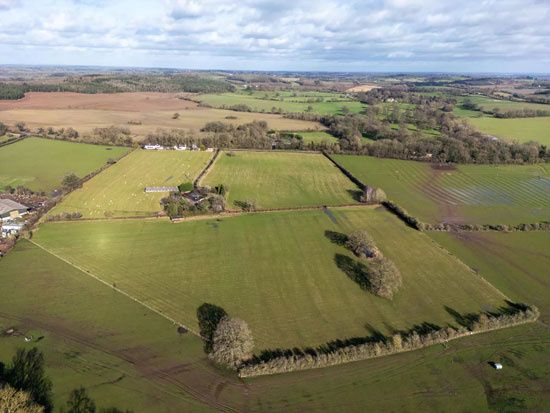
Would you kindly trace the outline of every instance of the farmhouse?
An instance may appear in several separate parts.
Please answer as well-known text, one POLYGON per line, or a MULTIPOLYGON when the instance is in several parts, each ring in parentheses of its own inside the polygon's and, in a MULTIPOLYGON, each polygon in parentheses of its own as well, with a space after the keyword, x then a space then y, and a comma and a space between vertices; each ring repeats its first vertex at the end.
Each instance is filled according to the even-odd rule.
POLYGON ((0 220, 4 220, 8 221, 12 219, 17 218, 27 213, 29 208, 17 202, 10 199, 0 199, 0 220))
POLYGON ((177 186, 160 186, 158 187, 146 187, 144 190, 144 192, 148 193, 159 192, 177 192, 179 191, 177 186))
POLYGON ((196 190, 192 190, 194 191, 187 192, 183 194, 183 198, 192 203, 195 204, 202 202, 206 197, 196 190))

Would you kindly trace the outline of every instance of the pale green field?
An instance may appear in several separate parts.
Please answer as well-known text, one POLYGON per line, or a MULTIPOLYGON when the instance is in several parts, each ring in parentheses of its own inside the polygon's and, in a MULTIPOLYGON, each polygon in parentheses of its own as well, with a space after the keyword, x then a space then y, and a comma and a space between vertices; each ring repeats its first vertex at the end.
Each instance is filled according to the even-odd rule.
POLYGON ((0 188, 3 189, 7 185, 14 187, 22 185, 34 191, 43 191, 48 192, 61 187, 61 181, 66 174, 73 172, 81 178, 105 165, 109 158, 117 158, 128 152, 131 148, 96 145, 92 145, 36 138, 27 138, 21 141, 0 148, 0 188))
POLYGON ((236 208, 234 202, 253 198, 257 203, 257 207, 262 209, 306 206, 350 204, 356 202, 350 192, 357 191, 357 187, 342 174, 330 161, 320 154, 305 154, 282 152, 234 152, 236 156, 230 158, 224 151, 219 156, 211 169, 200 184, 211 186, 216 186, 220 184, 229 185, 230 189, 228 200, 228 206, 231 210, 236 208))
POLYGON ((329 214, 319 210, 249 214, 221 220, 194 221, 178 224, 153 220, 88 221, 67 223, 46 223, 34 234, 33 241, 87 272, 132 295, 148 305, 191 328, 197 329, 196 309, 205 302, 219 305, 231 315, 247 320, 254 336, 257 351, 269 348, 318 345, 327 341, 373 334, 365 325, 389 335, 393 329, 408 329, 425 321, 443 326, 455 320, 443 307, 448 306, 459 312, 478 312, 485 308, 496 308, 504 302, 502 296, 425 235, 409 228, 390 213, 367 208, 332 209, 329 214), (334 263, 336 253, 351 257, 349 250, 330 241, 325 235, 326 230, 348 233, 362 227, 371 233, 382 252, 393 260, 402 273, 404 285, 391 301, 377 297, 359 287, 334 263))
POLYGON ((138 149, 114 165, 84 184, 82 189, 75 190, 60 204, 53 209, 51 214, 58 214, 62 212, 81 212, 85 218, 102 218, 106 216, 137 216, 152 215, 161 210, 159 202, 161 198, 168 195, 167 193, 145 193, 144 188, 148 186, 176 186, 186 181, 193 181, 211 159, 213 153, 184 151, 149 151, 138 149))
POLYGON ((332 135, 326 132, 300 132, 299 135, 302 136, 304 142, 313 142, 317 143, 326 142, 332 143, 334 142, 338 142, 338 139, 332 135))
POLYGON ((526 118, 500 119, 489 117, 481 117, 479 118, 469 118, 469 122, 481 132, 495 136, 515 140, 519 142, 537 141, 542 144, 550 145, 550 117, 526 118))

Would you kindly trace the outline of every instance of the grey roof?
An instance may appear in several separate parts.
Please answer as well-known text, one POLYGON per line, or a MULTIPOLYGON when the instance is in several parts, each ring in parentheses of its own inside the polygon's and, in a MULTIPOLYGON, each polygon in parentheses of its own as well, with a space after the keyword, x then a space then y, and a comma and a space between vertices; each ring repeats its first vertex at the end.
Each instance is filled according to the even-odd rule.
POLYGON ((145 192, 176 192, 178 191, 178 187, 176 186, 162 186, 158 187, 147 187, 145 188, 145 192))
POLYGON ((14 210, 28 210, 28 207, 10 199, 0 199, 0 214, 3 214, 8 213, 14 210))

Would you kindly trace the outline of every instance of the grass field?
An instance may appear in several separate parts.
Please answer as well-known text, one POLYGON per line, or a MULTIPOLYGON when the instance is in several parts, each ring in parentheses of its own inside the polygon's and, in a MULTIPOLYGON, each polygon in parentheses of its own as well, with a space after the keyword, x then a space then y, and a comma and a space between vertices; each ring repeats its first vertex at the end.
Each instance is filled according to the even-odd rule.
POLYGON ((118 158, 131 149, 127 148, 80 144, 36 138, 28 138, 19 142, 9 145, 0 148, 0 188, 10 185, 15 188, 20 184, 34 191, 43 191, 48 192, 61 187, 62 178, 68 173, 73 172, 78 176, 82 177, 104 166, 109 158, 118 158))
POLYGON ((158 201, 168 193, 145 193, 144 188, 148 186, 176 186, 187 181, 192 181, 196 178, 212 157, 212 153, 184 151, 149 151, 138 149, 114 165, 84 184, 82 188, 73 192, 60 204, 55 207, 51 213, 56 214, 63 212, 81 212, 85 218, 102 218, 106 216, 138 216, 153 215, 161 209, 158 201))
POLYGON ((298 134, 302 137, 304 142, 316 142, 314 143, 328 142, 330 143, 339 141, 338 140, 338 139, 332 135, 326 132, 302 132, 298 134))
MULTIPOLYGON (((235 105, 242 104, 248 105, 255 112, 271 112, 274 107, 276 112, 280 108, 284 113, 295 112, 305 112, 310 105, 313 113, 328 114, 343 114, 343 108, 347 107, 350 113, 359 113, 364 109, 365 105, 357 101, 346 100, 337 102, 329 101, 330 97, 324 97, 325 101, 321 102, 307 102, 308 98, 322 97, 322 95, 311 95, 307 97, 292 97, 289 92, 274 100, 269 100, 274 96, 268 94, 268 99, 263 98, 264 92, 258 92, 254 94, 236 93, 210 94, 200 95, 197 98, 200 102, 217 108, 228 108, 235 105)), ((331 97, 341 99, 338 95, 331 97)))
POLYGON ((550 165, 544 164, 527 166, 505 165, 459 165, 455 167, 439 168, 428 163, 357 156, 335 155, 334 159, 349 170, 364 183, 383 188, 390 199, 394 200, 414 216, 425 222, 500 223, 504 224, 537 222, 550 219, 550 165))
POLYGON ((391 214, 371 208, 332 209, 329 214, 319 210, 252 214, 219 220, 195 221, 176 225, 165 221, 110 221, 43 224, 33 237, 35 242, 77 266, 141 300, 148 305, 192 328, 197 329, 196 310, 204 301, 221 306, 231 315, 245 319, 251 327, 258 349, 315 345, 334 339, 370 335, 374 329, 388 335, 395 329, 406 329, 425 321, 442 325, 455 322, 444 306, 450 307, 461 313, 496 307, 503 303, 503 297, 423 234, 408 228, 391 214), (324 234, 326 230, 348 233, 357 228, 365 228, 373 235, 381 251, 395 262, 403 274, 404 285, 391 302, 364 291, 341 271, 334 262, 335 254, 350 255, 346 249, 331 242, 324 234))
MULTIPOLYGON (((495 108, 498 108, 501 112, 505 112, 509 110, 529 109, 533 110, 537 110, 550 111, 550 105, 533 103, 527 102, 518 102, 505 100, 495 99, 485 96, 473 95, 469 95, 467 98, 480 107, 484 111, 491 111, 495 108)), ((459 102, 461 102, 467 97, 461 98, 460 97, 459 102)))
POLYGON ((537 141, 542 144, 550 145, 550 117, 526 118, 500 119, 489 117, 481 117, 479 118, 470 118, 469 121, 473 126, 481 132, 495 136, 515 140, 519 142, 537 141))
POLYGON ((165 371, 175 370, 175 366, 197 362, 203 357, 200 340, 190 335, 179 336, 171 323, 23 239, 10 254, 0 261, 0 329, 16 328, 16 335, 0 335, 0 362, 8 363, 18 347, 30 348, 36 347, 45 353, 46 373, 53 381, 55 411, 64 406, 70 391, 81 385, 85 386, 100 408, 114 406, 123 409, 130 409, 135 412, 156 411, 199 411, 208 409, 181 390, 173 380, 163 377, 165 371), (33 336, 33 343, 23 342, 24 335, 33 336))
POLYGON ((230 189, 228 200, 228 207, 235 209, 234 201, 242 201, 246 199, 254 199, 257 203, 258 208, 278 208, 303 206, 348 204, 356 202, 351 194, 359 189, 350 181, 327 159, 319 154, 277 153, 255 152, 235 152, 236 156, 228 157, 225 152, 220 155, 211 169, 201 183, 205 185, 214 186, 221 184, 229 185, 230 189))

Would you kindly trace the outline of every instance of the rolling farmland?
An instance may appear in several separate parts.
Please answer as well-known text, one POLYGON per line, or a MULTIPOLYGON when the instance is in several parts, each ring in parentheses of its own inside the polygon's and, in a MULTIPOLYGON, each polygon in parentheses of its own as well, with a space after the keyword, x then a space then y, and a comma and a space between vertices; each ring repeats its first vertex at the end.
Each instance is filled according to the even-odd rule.
POLYGON ((43 191, 48 192, 61 187, 62 178, 67 174, 73 172, 78 176, 82 177, 101 168, 111 158, 115 159, 128 152, 131 148, 96 145, 90 145, 36 138, 27 138, 21 141, 0 148, 0 187, 4 188, 7 184, 15 187, 22 185, 34 191, 43 191))
POLYGON ((368 157, 335 155, 334 158, 364 183, 380 187, 387 193, 388 197, 399 204, 414 216, 427 223, 446 222, 492 224, 530 223, 550 219, 550 166, 546 164, 524 166, 508 165, 463 165, 439 167, 428 163, 368 157))
POLYGON ((542 144, 550 145, 550 117, 526 118, 499 119, 490 117, 469 118, 470 123, 480 131, 487 134, 513 140, 520 142, 536 141, 542 144))
POLYGON ((322 210, 252 214, 219 220, 196 221, 180 224, 147 220, 53 223, 44 224, 32 239, 39 245, 80 268, 131 295, 153 308, 193 329, 197 328, 196 309, 205 302, 221 306, 231 315, 245 319, 253 332, 257 350, 268 348, 316 345, 338 338, 370 335, 374 329, 388 335, 394 329, 406 329, 424 321, 441 325, 455 320, 443 307, 449 307, 459 312, 477 312, 484 308, 498 308, 503 302, 503 297, 424 235, 407 227, 391 214, 371 208, 322 210), (394 261, 403 274, 404 285, 392 301, 376 297, 362 289, 335 265, 335 254, 351 254, 346 249, 330 241, 325 235, 326 230, 348 233, 357 228, 365 228, 372 234, 383 253, 394 261))
POLYGON ((168 193, 144 193, 145 186, 176 186, 186 181, 192 181, 196 178, 212 157, 212 153, 183 151, 149 151, 138 149, 99 175, 84 184, 82 188, 73 192, 60 204, 53 209, 51 213, 56 214, 63 212, 81 212, 85 218, 101 218, 113 216, 140 216, 153 215, 161 209, 158 201, 168 193))
POLYGON ((216 186, 220 184, 228 185, 230 189, 227 207, 235 209, 235 201, 243 201, 248 198, 257 201, 257 207, 261 209, 325 205, 334 205, 356 203, 352 195, 359 189, 344 176, 330 161, 320 154, 277 153, 259 152, 235 152, 233 156, 228 156, 226 152, 222 152, 209 172, 200 184, 211 186, 216 186))

